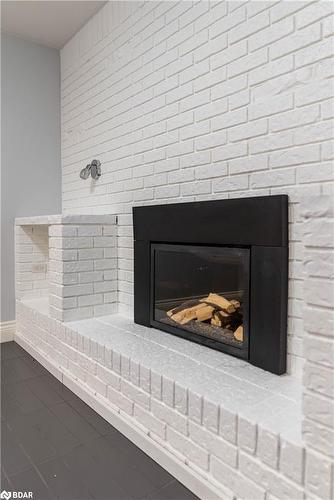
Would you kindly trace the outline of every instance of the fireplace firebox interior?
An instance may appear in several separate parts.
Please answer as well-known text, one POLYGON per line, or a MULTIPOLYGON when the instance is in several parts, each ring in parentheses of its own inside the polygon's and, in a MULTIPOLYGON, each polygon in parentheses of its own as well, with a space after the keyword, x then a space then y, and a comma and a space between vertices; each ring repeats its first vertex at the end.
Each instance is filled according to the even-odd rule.
POLYGON ((134 315, 136 323, 155 327, 167 332, 247 360, 253 364, 277 374, 283 374, 286 368, 287 279, 288 263, 287 210, 288 200, 286 196, 266 197, 141 207, 134 207, 135 269, 135 294, 134 315))
POLYGON ((182 245, 151 244, 151 275, 153 280, 151 294, 151 321, 153 325, 169 332, 182 335, 186 338, 244 357, 248 356, 248 325, 249 249, 182 245))

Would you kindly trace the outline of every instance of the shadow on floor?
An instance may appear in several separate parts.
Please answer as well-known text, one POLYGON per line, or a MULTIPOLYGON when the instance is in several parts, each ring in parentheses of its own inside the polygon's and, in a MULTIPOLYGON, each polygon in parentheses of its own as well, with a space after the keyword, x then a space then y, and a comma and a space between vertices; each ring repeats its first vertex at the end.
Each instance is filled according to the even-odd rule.
POLYGON ((83 500, 87 499, 106 500, 168 500, 194 500, 198 498, 163 469, 45 370, 38 362, 14 342, 1 343, 1 490, 16 491, 33 491, 33 500, 57 499, 62 500, 83 500))

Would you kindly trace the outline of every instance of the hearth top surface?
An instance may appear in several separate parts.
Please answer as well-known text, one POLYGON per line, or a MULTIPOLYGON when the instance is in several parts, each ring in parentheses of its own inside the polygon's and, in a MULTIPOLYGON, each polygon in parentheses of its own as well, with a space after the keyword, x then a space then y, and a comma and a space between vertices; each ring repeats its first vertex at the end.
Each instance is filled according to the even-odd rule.
MULTIPOLYGON (((141 326, 134 323, 132 319, 119 315, 110 315, 97 318, 65 323, 66 326, 86 337, 142 365, 226 409, 281 436, 289 441, 301 444, 301 429, 302 411, 301 407, 302 383, 297 377, 290 375, 277 376, 253 366, 242 360, 155 329, 141 326)), ((48 297, 42 297, 37 299, 23 300, 24 304, 48 317, 48 297)))
POLYGON ((118 315, 112 315, 99 318, 65 323, 71 328, 95 341, 112 349, 153 371, 160 374, 215 403, 255 423, 260 424, 276 433, 280 433, 293 441, 299 442, 301 438, 301 405, 302 385, 299 379, 291 375, 277 376, 251 365, 245 361, 168 334, 156 329, 144 327, 136 324, 131 319, 118 315))
POLYGON ((95 215, 89 214, 57 214, 55 215, 29 216, 25 217, 21 217, 15 218, 15 225, 19 226, 32 225, 44 225, 67 224, 116 224, 116 215, 109 215, 99 214, 95 215))

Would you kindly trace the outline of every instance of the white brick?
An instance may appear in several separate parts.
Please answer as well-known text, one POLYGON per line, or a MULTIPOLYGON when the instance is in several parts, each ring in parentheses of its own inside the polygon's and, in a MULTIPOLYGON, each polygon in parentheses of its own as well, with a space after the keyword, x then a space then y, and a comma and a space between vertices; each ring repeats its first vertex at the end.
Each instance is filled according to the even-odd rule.
POLYGON ((327 120, 327 121, 301 127, 295 130, 295 144, 306 144, 312 142, 316 142, 326 140, 331 140, 333 135, 333 130, 334 124, 332 120, 327 120))
POLYGON ((117 289, 117 283, 114 281, 104 281, 100 282, 95 282, 93 283, 94 293, 103 292, 109 292, 113 291, 117 289))
POLYGON ((229 170, 231 175, 242 173, 246 171, 249 172, 264 170, 268 169, 268 155, 256 155, 245 158, 241 158, 232 160, 229 161, 229 170))
POLYGON ((292 14, 308 5, 308 1, 301 1, 299 2, 290 2, 278 3, 271 8, 271 21, 274 22, 279 21, 279 20, 292 14))
POLYGON ((333 50, 333 43, 331 39, 329 39, 317 43, 307 47, 301 50, 295 55, 296 67, 301 67, 305 65, 311 64, 318 61, 332 56, 333 50))
POLYGON ((174 381, 170 379, 167 377, 163 376, 162 379, 162 401, 167 405, 173 408, 174 406, 174 381))
POLYGON ((62 244, 62 248, 66 249, 85 248, 89 248, 93 246, 93 239, 88 237, 77 237, 71 238, 65 237, 61 239, 62 244))
POLYGON ((315 495, 320 498, 328 500, 331 498, 332 491, 331 490, 331 471, 332 465, 330 461, 319 455, 310 451, 308 451, 306 455, 305 482, 306 490, 310 493, 315 495))
POLYGON ((211 192, 211 181, 205 180, 204 181, 188 183, 181 186, 181 194, 184 196, 194 195, 207 194, 211 192))
POLYGON ((105 236, 101 237, 97 236, 98 237, 94 237, 94 247, 101 247, 105 248, 106 247, 110 247, 115 246, 115 238, 110 236, 105 236))
POLYGON ((82 225, 78 227, 78 236, 97 236, 102 235, 102 226, 88 225, 82 225))
POLYGON ((210 455, 213 455, 233 467, 237 467, 237 448, 231 444, 224 440, 209 432, 202 427, 192 422, 189 422, 189 435, 192 440, 197 444, 210 453, 210 455))
POLYGON ((212 56, 211 59, 212 68, 214 69, 225 65, 246 55, 247 53, 247 42, 243 40, 237 44, 230 46, 226 49, 212 56))
POLYGON ((283 473, 287 477, 298 484, 302 484, 303 480, 304 468, 304 450, 302 446, 295 444, 289 442, 281 439, 280 460, 280 469, 283 473))
POLYGON ((272 59, 280 57, 288 53, 296 51, 316 41, 320 40, 320 25, 313 25, 302 30, 296 32, 292 35, 287 38, 282 39, 270 46, 270 54, 272 59))
POLYGON ((102 281, 103 279, 103 272, 97 271, 90 271, 88 272, 82 272, 78 273, 78 278, 80 283, 88 283, 96 281, 102 281))
POLYGON ((215 86, 212 90, 212 99, 214 100, 222 98, 233 94, 237 92, 246 88, 247 86, 247 79, 246 75, 242 75, 235 78, 230 79, 220 84, 215 86))
POLYGON ((262 119, 264 120, 259 120, 255 122, 248 123, 237 127, 234 127, 228 131, 228 137, 231 142, 242 141, 240 140, 248 139, 266 134, 268 131, 268 124, 266 119, 262 119))
POLYGON ((276 152, 270 154, 269 159, 269 165, 274 168, 279 167, 283 167, 291 165, 296 165, 313 162, 320 160, 320 150, 318 145, 302 146, 276 152))
MULTIPOLYGON (((313 420, 329 427, 334 427, 334 414, 333 401, 328 398, 311 393, 304 393, 303 398, 303 413, 306 418, 313 420)), ((332 351, 332 357, 333 355, 333 349, 332 351)))
POLYGON ((151 393, 154 398, 161 400, 162 398, 162 379, 161 375, 157 374, 153 371, 151 374, 151 393))
POLYGON ((182 454, 186 456, 186 458, 199 467, 204 470, 208 470, 208 463, 209 455, 205 450, 193 443, 188 439, 178 432, 171 428, 167 427, 167 432, 166 436, 167 442, 182 454))
POLYGON ((220 34, 230 30, 235 26, 237 26, 241 23, 246 19, 246 10, 244 8, 236 10, 233 14, 230 14, 224 18, 217 21, 210 28, 210 37, 214 37, 220 35, 220 34))
POLYGON ((324 367, 321 367, 312 363, 306 363, 304 370, 304 384, 308 389, 320 394, 321 394, 330 398, 334 398, 334 374, 333 369, 329 369, 324 367))
POLYGON ((227 167, 226 163, 219 163, 215 165, 211 164, 197 167, 195 170, 195 173, 196 179, 213 179, 211 178, 226 176, 227 172, 227 167))
POLYGON ((194 421, 200 424, 202 423, 202 417, 203 399, 202 397, 192 391, 190 391, 188 396, 189 400, 189 418, 194 421))
POLYGON ((201 122, 194 125, 183 127, 182 128, 180 132, 180 136, 181 140, 185 140, 199 136, 204 135, 210 132, 210 122, 208 121, 203 121, 205 122, 201 122))
POLYGON ((256 450, 257 442, 257 425, 249 421, 244 418, 239 417, 238 422, 238 436, 237 438, 238 446, 243 449, 250 453, 254 454, 256 450))
POLYGON ((76 236, 77 234, 77 227, 74 226, 60 225, 49 226, 49 236, 52 237, 59 237, 64 236, 69 237, 76 236))
POLYGON ((246 89, 230 96, 228 98, 230 110, 238 109, 239 108, 248 105, 250 101, 250 93, 249 89, 246 89))
POLYGON ((91 282, 86 284, 70 285, 65 286, 61 286, 56 290, 58 291, 60 296, 64 297, 68 297, 80 295, 88 294, 92 293, 93 290, 91 282))
POLYGON ((133 402, 118 391, 109 386, 108 388, 107 386, 107 396, 108 398, 111 402, 113 404, 119 409, 130 415, 134 414, 133 413, 133 402))
POLYGON ((334 12, 333 3, 325 1, 323 2, 319 2, 303 9, 296 15, 296 23, 298 29, 303 27, 309 24, 312 24, 326 16, 330 15, 334 12))
POLYGON ((136 404, 134 406, 134 416, 138 421, 142 425, 146 427, 150 431, 151 431, 158 436, 163 439, 165 439, 166 429, 166 424, 157 419, 153 415, 136 404))
POLYGON ((279 64, 275 61, 269 63, 265 65, 255 69, 250 72, 249 77, 249 81, 250 85, 255 85, 267 81, 284 74, 290 72, 294 69, 293 55, 287 55, 287 56, 280 58, 279 64))
POLYGON ((257 451, 257 456, 266 464, 275 469, 279 468, 278 467, 279 455, 279 449, 280 445, 279 440, 279 436, 263 428, 259 428, 258 434, 257 451))
POLYGON ((200 107, 195 110, 195 117, 196 121, 204 120, 227 112, 228 107, 227 104, 227 100, 223 100, 213 103, 209 103, 204 105, 200 107))
POLYGON ((288 500, 294 499, 295 500, 303 500, 303 490, 292 482, 283 478, 280 474, 266 466, 262 466, 260 462, 252 457, 244 453, 240 453, 239 467, 245 475, 259 486, 265 488, 268 492, 281 499, 288 500))
POLYGON ((212 133, 205 136, 200 137, 195 140, 196 150, 202 153, 194 153, 194 155, 189 155, 189 157, 182 158, 181 159, 181 166, 188 166, 187 161, 188 158, 192 160, 189 164, 189 166, 193 166, 193 159, 198 160, 199 157, 201 162, 197 164, 210 163, 210 151, 204 151, 227 143, 227 132, 223 130, 219 130, 218 132, 212 133))
POLYGON ((264 64, 268 61, 267 49, 263 48, 251 54, 250 54, 228 64, 228 77, 232 78, 243 73, 245 73, 264 64))
POLYGON ((123 394, 135 403, 144 408, 148 410, 150 409, 150 397, 144 392, 140 389, 125 381, 126 380, 121 380, 121 390, 123 394))
POLYGON ((195 174, 193 169, 183 169, 181 170, 177 170, 168 174, 168 182, 171 184, 194 181, 193 180, 195 179, 195 174))
POLYGON ((178 196, 180 191, 180 187, 178 185, 174 185, 172 186, 165 186, 159 187, 155 189, 155 198, 159 199, 176 197, 178 196))
POLYGON ((231 442, 231 443, 235 444, 237 440, 237 415, 221 407, 220 411, 219 434, 225 439, 231 442))
POLYGON ((277 170, 279 171, 270 171, 258 173, 251 174, 250 179, 250 187, 255 189, 258 188, 278 186, 294 185, 295 181, 295 173, 293 169, 291 169, 287 171, 277 170))
POLYGON ((330 36, 334 34, 334 16, 327 17, 329 18, 324 19, 322 24, 323 26, 323 36, 326 37, 330 36))
POLYGON ((229 36, 229 40, 232 44, 244 38, 249 38, 252 34, 264 29, 269 25, 269 12, 264 12, 260 14, 249 20, 241 25, 236 27, 230 31, 229 36))
POLYGON ((187 419, 164 404, 152 399, 151 404, 151 410, 155 417, 162 421, 166 423, 183 434, 187 435, 187 419))
MULTIPOLYGON (((266 29, 259 31, 249 38, 249 48, 251 52, 266 45, 270 45, 274 42, 280 39, 285 38, 293 32, 294 27, 293 18, 291 17, 283 20, 271 26, 266 29)), ((265 21, 265 18, 262 20, 265 21)))
POLYGON ((79 260, 86 260, 103 258, 103 249, 89 248, 89 249, 78 250, 78 256, 79 260))
POLYGON ((151 391, 151 370, 142 365, 140 365, 140 387, 145 391, 148 393, 152 392, 151 391))
POLYGON ((205 428, 211 431, 212 432, 217 433, 218 431, 219 419, 219 406, 216 404, 206 399, 204 399, 203 404, 203 418, 202 422, 205 428))
POLYGON ((290 131, 281 132, 274 134, 270 134, 263 138, 258 138, 250 140, 249 145, 250 143, 250 153, 252 154, 261 152, 272 151, 279 149, 288 147, 294 145, 294 132, 290 131))
POLYGON ((241 143, 243 144, 239 144, 227 145, 220 148, 215 149, 212 153, 212 161, 214 162, 223 160, 227 160, 239 157, 246 156, 247 154, 247 144, 241 143))
POLYGON ((127 380, 130 380, 130 360, 128 356, 122 355, 121 356, 121 376, 127 380))
POLYGON ((245 189, 248 189, 249 185, 249 175, 234 175, 236 176, 228 177, 224 178, 214 183, 213 188, 213 192, 222 192, 237 191, 245 189))
POLYGON ((271 131, 278 131, 303 125, 314 122, 318 119, 320 115, 320 111, 318 105, 314 105, 300 109, 291 111, 275 116, 270 119, 270 127, 271 131))
MULTIPOLYGON (((324 338, 314 335, 309 335, 305 338, 304 345, 305 353, 305 357, 310 361, 329 368, 332 366, 334 355, 334 343, 332 339, 328 338, 329 339, 324 338)), ((308 316, 304 319, 306 330, 309 330, 309 327, 308 316)), ((319 321, 319 318, 316 317, 316 311, 314 315, 311 309, 311 313, 315 317, 315 321, 319 321)), ((319 333, 322 334, 321 330, 319 333)), ((334 316, 334 312, 332 316, 334 316)))
POLYGON ((321 453, 327 457, 333 457, 334 443, 334 434, 333 430, 329 428, 318 423, 308 419, 304 419, 302 423, 302 433, 304 442, 306 446, 315 450, 321 453))
POLYGON ((213 457, 210 464, 212 474, 215 479, 234 492, 239 499, 245 500, 252 499, 261 500, 265 500, 265 490, 251 480, 247 479, 241 472, 237 471, 221 461, 214 457, 213 457))
POLYGON ((78 306, 81 307, 93 305, 103 304, 103 298, 102 294, 94 294, 90 295, 78 296, 78 306))
POLYGON ((247 113, 246 109, 241 109, 228 113, 224 113, 222 116, 212 119, 212 130, 214 131, 235 126, 236 125, 246 122, 247 118, 247 113))
POLYGON ((248 110, 249 114, 249 119, 252 120, 282 112, 292 109, 293 105, 293 95, 284 95, 275 97, 267 98, 262 101, 259 101, 254 104, 249 106, 248 110))
POLYGON ((203 91, 203 90, 216 85, 225 80, 226 80, 226 69, 227 68, 223 67, 222 68, 218 68, 205 75, 202 76, 195 80, 194 84, 194 91, 197 92, 203 91))
POLYGON ((176 410, 185 415, 187 415, 188 411, 188 394, 187 389, 186 389, 179 384, 175 382, 174 402, 174 406, 176 410))
POLYGON ((108 259, 99 259, 94 261, 94 269, 97 270, 104 270, 113 269, 116 267, 116 263, 115 259, 111 259, 107 258, 108 259))
POLYGON ((107 392, 107 387, 105 383, 103 382, 97 377, 87 372, 86 375, 86 382, 89 387, 95 392, 100 394, 105 397, 107 392))
POLYGON ((96 305, 94 307, 94 316, 101 316, 111 314, 115 314, 117 310, 117 305, 113 303, 104 303, 106 304, 96 305))

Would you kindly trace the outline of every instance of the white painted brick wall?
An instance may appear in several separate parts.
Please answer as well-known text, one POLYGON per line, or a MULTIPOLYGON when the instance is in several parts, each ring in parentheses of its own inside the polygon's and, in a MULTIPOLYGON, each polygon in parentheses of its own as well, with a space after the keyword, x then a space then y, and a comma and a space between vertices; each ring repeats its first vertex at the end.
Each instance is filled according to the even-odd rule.
POLYGON ((116 241, 117 227, 103 224, 95 224, 67 225, 59 224, 49 226, 49 307, 51 316, 61 321, 68 321, 87 318, 115 312, 117 308, 117 255, 116 241))
POLYGON ((301 214, 303 222, 303 238, 305 242, 305 246, 303 267, 306 279, 305 290, 304 324, 305 332, 305 355, 303 407, 304 418, 303 425, 303 437, 306 444, 305 488, 309 496, 314 495, 324 499, 333 498, 333 486, 332 482, 334 449, 334 347, 333 324, 334 250, 334 205, 332 197, 322 196, 321 198, 313 197, 305 198, 301 206, 301 214))
POLYGON ((291 233, 290 261, 292 269, 299 269, 291 275, 289 313, 289 370, 301 372, 303 354, 300 348, 303 334, 300 328, 302 297, 298 294, 303 278, 299 268, 303 256, 295 250, 301 235, 295 231, 300 221, 298 206, 303 194, 330 193, 333 177, 331 142, 333 135, 333 65, 330 58, 333 54, 333 3, 328 1, 311 2, 206 2, 110 2, 61 50, 62 86, 62 119, 63 211, 120 214, 118 241, 119 259, 119 312, 132 314, 133 292, 131 209, 132 205, 285 193, 289 194, 292 209, 290 213, 291 233), (93 185, 78 178, 79 170, 95 156, 102 161, 102 177, 93 185))

